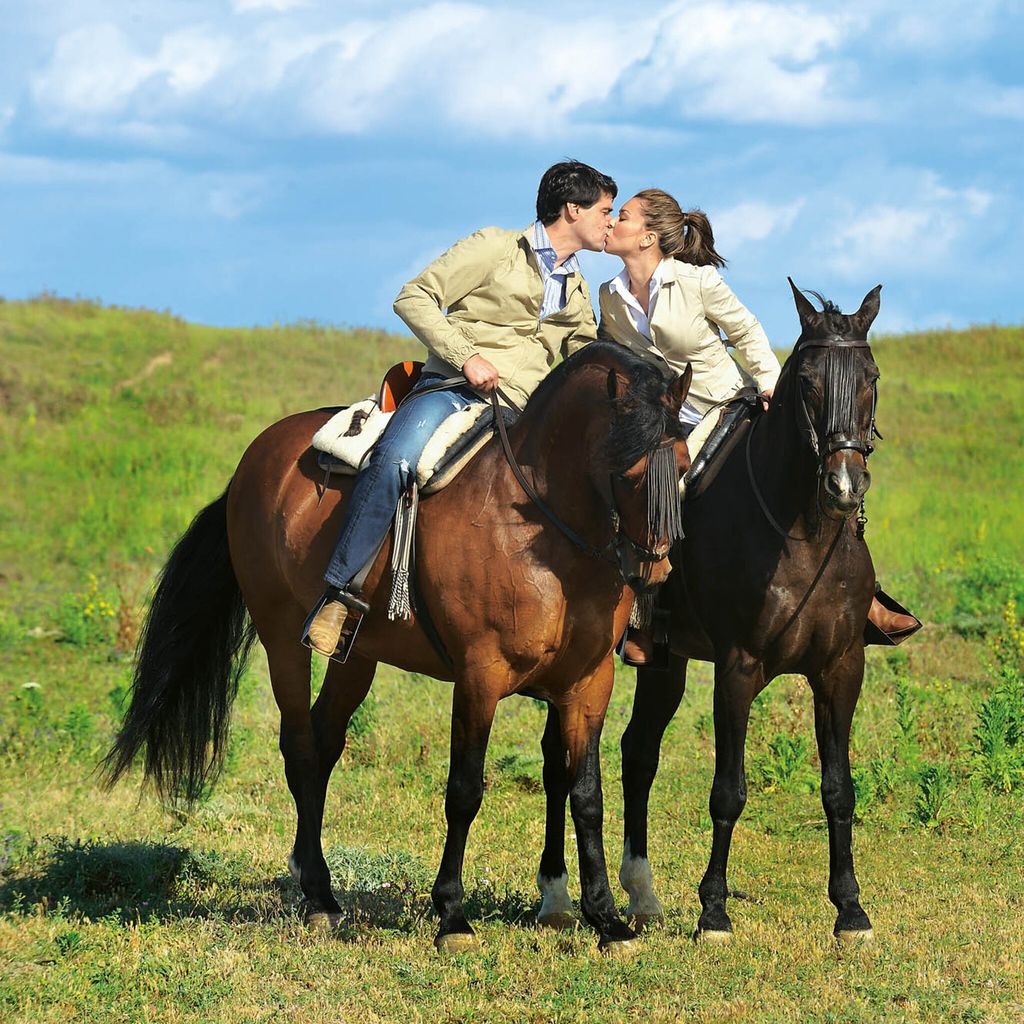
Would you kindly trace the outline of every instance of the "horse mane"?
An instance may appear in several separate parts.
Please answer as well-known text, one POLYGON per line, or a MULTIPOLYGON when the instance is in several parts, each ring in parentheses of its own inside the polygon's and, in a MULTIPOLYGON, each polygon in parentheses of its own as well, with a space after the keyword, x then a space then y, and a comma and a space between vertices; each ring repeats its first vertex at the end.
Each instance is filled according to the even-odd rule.
POLYGON ((573 376, 585 369, 595 366, 618 370, 628 377, 630 383, 624 394, 613 401, 615 412, 604 452, 611 472, 623 473, 656 447, 664 436, 683 437, 682 430, 677 417, 673 417, 664 401, 670 382, 656 366, 616 342, 594 341, 586 345, 555 367, 534 391, 527 404, 526 410, 535 409, 557 399, 555 393, 573 376))
POLYGON ((806 294, 814 296, 822 305, 821 313, 823 320, 823 326, 828 333, 844 337, 849 334, 852 324, 852 317, 846 314, 833 302, 815 290, 806 290, 806 294))

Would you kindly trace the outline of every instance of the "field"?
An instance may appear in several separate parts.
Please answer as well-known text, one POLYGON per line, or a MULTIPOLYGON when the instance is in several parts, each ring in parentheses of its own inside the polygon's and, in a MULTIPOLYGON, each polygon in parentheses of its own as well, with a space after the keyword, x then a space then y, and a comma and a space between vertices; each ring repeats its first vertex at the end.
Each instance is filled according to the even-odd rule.
MULTIPOLYGON (((305 324, 251 330, 203 328, 169 316, 46 297, 0 308, 0 1021, 219 1021, 1007 1021, 1024 1020, 1024 567, 1022 327, 995 327, 876 339, 873 348, 882 372, 878 421, 885 438, 872 460, 868 537, 883 583, 927 621, 925 632, 894 653, 872 650, 852 740, 859 813, 854 838, 858 874, 878 941, 857 951, 835 947, 827 892, 827 836, 817 786, 809 690, 797 677, 776 680, 755 706, 748 752, 750 796, 734 840, 730 876, 735 943, 712 949, 692 943, 699 882, 711 843, 707 801, 713 766, 710 672, 698 665, 666 741, 651 808, 651 858, 668 921, 627 961, 605 959, 590 932, 543 934, 532 925, 544 818, 539 743, 545 714, 531 699, 505 701, 492 734, 484 804, 470 837, 465 878, 485 951, 443 960, 435 953, 429 891, 443 842, 443 787, 447 766, 449 686, 382 667, 332 782, 323 839, 347 923, 334 937, 311 932, 301 922, 298 890, 284 869, 295 821, 277 750, 277 718, 260 652, 243 679, 225 774, 193 813, 170 812, 140 790, 138 774, 104 794, 92 773, 114 734, 130 676, 130 654, 153 577, 192 515, 221 492, 247 442, 268 422, 296 410, 369 395, 386 366, 417 351, 408 338, 305 324)), ((613 868, 621 855, 619 738, 630 713, 632 674, 620 669, 604 739, 607 854, 613 868)))

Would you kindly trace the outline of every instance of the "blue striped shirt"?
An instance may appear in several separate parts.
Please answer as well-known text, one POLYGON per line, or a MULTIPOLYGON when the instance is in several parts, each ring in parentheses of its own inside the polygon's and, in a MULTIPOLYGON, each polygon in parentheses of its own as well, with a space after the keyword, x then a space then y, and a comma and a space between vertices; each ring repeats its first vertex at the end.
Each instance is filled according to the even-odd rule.
POLYGON ((541 321, 564 308, 566 304, 566 279, 569 274, 576 274, 580 272, 578 260, 575 253, 568 257, 560 266, 556 267, 557 254, 542 222, 538 219, 535 223, 532 246, 537 256, 544 287, 544 294, 538 318, 541 321))

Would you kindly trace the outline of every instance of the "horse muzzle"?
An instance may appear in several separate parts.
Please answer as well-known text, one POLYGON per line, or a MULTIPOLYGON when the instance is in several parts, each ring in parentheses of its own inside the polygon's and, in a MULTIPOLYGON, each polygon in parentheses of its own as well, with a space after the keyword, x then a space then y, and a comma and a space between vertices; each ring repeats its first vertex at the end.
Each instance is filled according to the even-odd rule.
POLYGON ((822 509, 832 519, 846 518, 858 509, 870 485, 871 477, 863 458, 859 453, 845 451, 836 453, 827 460, 822 472, 822 509))

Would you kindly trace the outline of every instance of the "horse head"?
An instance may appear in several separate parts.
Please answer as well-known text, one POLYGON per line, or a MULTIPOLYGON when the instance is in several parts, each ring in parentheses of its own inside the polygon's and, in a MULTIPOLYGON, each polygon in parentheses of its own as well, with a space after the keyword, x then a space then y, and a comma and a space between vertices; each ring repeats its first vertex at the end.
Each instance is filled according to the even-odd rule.
POLYGON ((874 448, 878 371, 866 337, 879 309, 881 284, 868 292, 856 314, 845 315, 832 303, 813 291, 823 306, 818 310, 790 279, 802 332, 790 358, 794 361, 794 403, 798 428, 817 460, 819 505, 833 520, 848 517, 859 508, 871 482, 866 460, 874 448))

